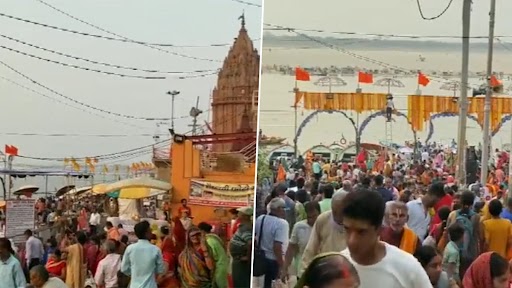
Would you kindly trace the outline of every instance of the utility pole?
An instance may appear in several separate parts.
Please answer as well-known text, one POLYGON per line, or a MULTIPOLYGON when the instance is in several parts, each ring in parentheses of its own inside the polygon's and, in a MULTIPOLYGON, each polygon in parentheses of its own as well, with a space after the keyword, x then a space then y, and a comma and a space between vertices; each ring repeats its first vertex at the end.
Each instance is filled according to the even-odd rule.
POLYGON ((171 103, 172 107, 171 114, 171 129, 174 130, 174 121, 175 101, 175 97, 180 94, 180 91, 174 90, 170 91, 168 91, 167 94, 171 96, 171 103))
POLYGON ((457 166, 456 175, 459 185, 466 186, 466 132, 468 108, 468 89, 469 67, 469 51, 471 8, 472 0, 464 0, 463 5, 463 12, 462 17, 463 21, 462 38, 462 61, 460 95, 458 104, 459 104, 458 138, 457 143, 457 166))
POLYGON ((491 79, 493 75, 493 71, 492 67, 493 61, 493 54, 494 36, 495 22, 496 0, 491 0, 491 5, 489 15, 489 28, 488 49, 487 72, 487 87, 484 105, 484 113, 483 136, 483 147, 482 151, 481 172, 481 183, 485 185, 487 182, 488 171, 489 165, 489 158, 491 142, 490 123, 491 105, 493 90, 491 79))
POLYGON ((198 95, 196 102, 196 106, 191 108, 189 115, 193 118, 192 125, 189 125, 189 127, 192 127, 192 135, 197 135, 197 120, 198 116, 202 114, 204 112, 198 108, 199 102, 199 97, 198 95))

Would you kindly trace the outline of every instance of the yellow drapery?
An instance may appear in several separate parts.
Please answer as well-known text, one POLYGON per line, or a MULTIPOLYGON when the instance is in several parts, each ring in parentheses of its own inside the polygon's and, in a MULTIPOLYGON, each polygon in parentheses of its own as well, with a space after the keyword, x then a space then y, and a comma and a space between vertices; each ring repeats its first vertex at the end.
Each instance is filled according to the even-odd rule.
MULTIPOLYGON (((422 131, 424 127, 425 122, 429 120, 432 114, 444 112, 458 113, 458 105, 456 101, 452 101, 454 97, 425 95, 408 95, 408 119, 411 121, 413 129, 417 131, 422 131)), ((512 98, 493 97, 491 104, 491 131, 495 130, 498 126, 503 116, 503 115, 512 114, 512 98)), ((468 109, 468 113, 476 116, 481 126, 483 124, 484 112, 484 98, 470 98, 470 103, 468 109)))
POLYGON ((358 113, 369 111, 384 110, 386 106, 386 94, 382 93, 339 93, 317 92, 310 92, 296 91, 295 103, 297 103, 302 100, 304 101, 304 109, 309 110, 352 110, 358 113))

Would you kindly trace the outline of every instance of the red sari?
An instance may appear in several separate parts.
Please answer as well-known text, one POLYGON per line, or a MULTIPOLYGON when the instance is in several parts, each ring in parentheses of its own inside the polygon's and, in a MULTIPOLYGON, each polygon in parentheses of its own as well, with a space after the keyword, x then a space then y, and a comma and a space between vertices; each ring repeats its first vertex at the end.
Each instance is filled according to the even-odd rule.
POLYGON ((57 261, 53 259, 50 259, 45 266, 46 269, 49 273, 55 277, 61 278, 63 274, 63 270, 64 272, 66 268, 66 262, 63 260, 57 261))
POLYGON ((176 247, 173 240, 171 236, 166 236, 163 240, 161 249, 164 263, 166 264, 168 268, 166 274, 162 276, 161 280, 158 286, 160 288, 172 288, 177 287, 175 288, 181 287, 180 282, 177 276, 177 260, 175 252, 176 251, 176 247))

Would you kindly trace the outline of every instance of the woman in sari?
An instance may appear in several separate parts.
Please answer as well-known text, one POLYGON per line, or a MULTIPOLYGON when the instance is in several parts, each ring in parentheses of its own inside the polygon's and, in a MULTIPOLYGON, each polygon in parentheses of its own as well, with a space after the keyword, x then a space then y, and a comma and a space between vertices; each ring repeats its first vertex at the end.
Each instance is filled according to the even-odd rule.
POLYGON ((215 268, 213 260, 210 257, 209 250, 206 243, 206 240, 202 237, 201 232, 198 228, 192 227, 187 232, 187 237, 185 249, 183 251, 179 256, 178 263, 179 261, 179 269, 183 288, 210 288, 214 287, 213 284, 212 272, 215 268))
POLYGON ((77 243, 71 245, 65 249, 67 256, 66 283, 69 288, 81 288, 85 287, 85 281, 87 273, 87 265, 84 248, 83 247, 87 240, 86 235, 82 232, 77 232, 77 243))
POLYGON ((198 227, 202 233, 208 248, 211 257, 214 262, 214 267, 213 274, 215 286, 213 287, 220 288, 228 288, 228 278, 229 262, 230 264, 229 258, 226 252, 224 244, 221 238, 217 235, 211 232, 213 228, 210 224, 203 222, 198 224, 198 227))
POLYGON ((175 217, 173 222, 172 229, 172 237, 174 238, 175 246, 175 251, 176 249, 175 255, 180 255, 181 253, 184 249, 186 245, 186 241, 187 235, 186 230, 181 221, 179 217, 175 217))
POLYGON ((158 286, 160 288, 180 288, 180 282, 178 281, 176 268, 177 260, 176 258, 174 241, 171 236, 169 231, 169 227, 163 226, 165 227, 161 227, 160 231, 163 236, 161 243, 161 248, 165 269, 165 273, 157 278, 158 286))
POLYGON ((49 256, 48 262, 46 263, 45 267, 51 277, 57 277, 64 281, 66 280, 66 261, 62 259, 62 255, 61 251, 57 249, 52 253, 49 256))
POLYGON ((81 231, 88 232, 89 230, 87 212, 87 210, 83 207, 80 212, 77 221, 77 231, 81 231))
POLYGON ((488 252, 482 254, 473 262, 464 275, 462 283, 464 288, 510 288, 510 270, 508 261, 495 252, 488 252))

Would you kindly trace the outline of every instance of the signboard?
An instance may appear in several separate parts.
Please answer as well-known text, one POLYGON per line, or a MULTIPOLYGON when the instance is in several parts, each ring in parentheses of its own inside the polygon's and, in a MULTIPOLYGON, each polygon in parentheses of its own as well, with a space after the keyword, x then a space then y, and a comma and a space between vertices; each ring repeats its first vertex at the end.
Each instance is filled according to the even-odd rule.
POLYGON ((214 182, 205 182, 196 180, 192 180, 191 183, 190 194, 188 202, 189 204, 209 206, 220 207, 244 207, 252 204, 255 189, 254 184, 230 184, 214 182))
POLYGON ((27 229, 34 230, 35 226, 35 207, 36 199, 22 199, 18 200, 6 200, 6 224, 5 231, 6 237, 13 239, 14 243, 18 243, 25 242, 26 240, 23 235, 27 229))

